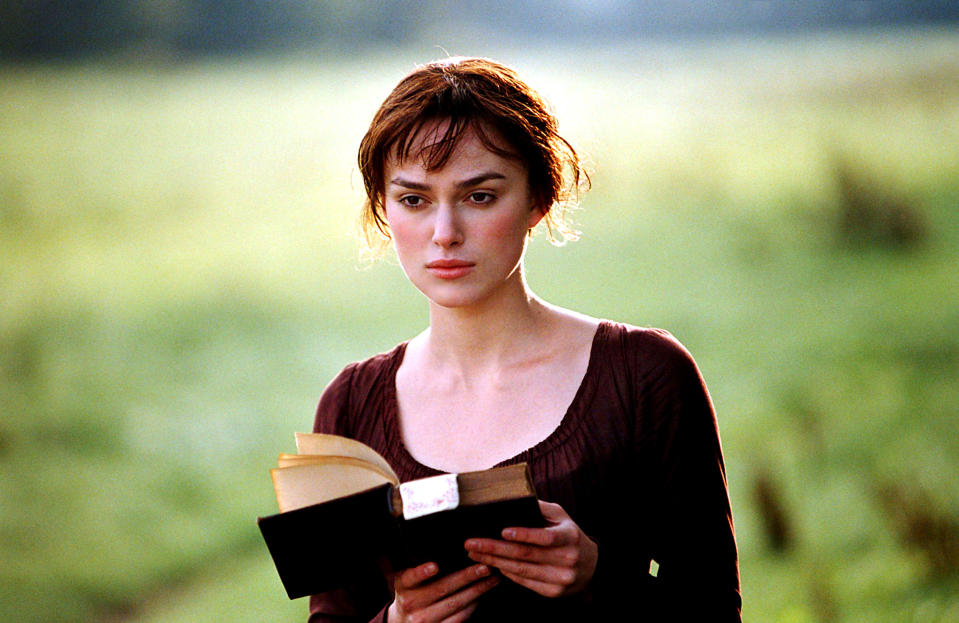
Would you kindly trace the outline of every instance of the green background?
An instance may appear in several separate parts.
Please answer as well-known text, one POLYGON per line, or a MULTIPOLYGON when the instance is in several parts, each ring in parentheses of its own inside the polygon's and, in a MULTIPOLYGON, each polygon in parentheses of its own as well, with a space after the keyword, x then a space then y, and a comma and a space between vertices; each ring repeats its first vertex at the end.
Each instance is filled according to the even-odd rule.
MULTIPOLYGON (((268 471, 279 453, 293 450, 293 431, 308 430, 322 388, 344 364, 388 348, 425 327, 426 307, 390 256, 372 265, 359 259, 354 224, 363 186, 354 164, 356 147, 379 101, 414 64, 446 55, 434 46, 419 44, 342 56, 319 51, 148 64, 118 58, 0 67, 0 621, 293 621, 305 619, 306 602, 286 599, 255 526, 256 516, 275 512, 268 471)), ((590 158, 594 184, 575 217, 583 239, 558 249, 538 235, 527 257, 530 284, 540 296, 588 314, 672 331, 694 353, 711 390, 720 420, 741 557, 746 621, 959 621, 959 434, 959 39, 954 30, 928 28, 579 46, 448 48, 451 53, 485 54, 514 65, 555 104, 563 132, 590 158)))

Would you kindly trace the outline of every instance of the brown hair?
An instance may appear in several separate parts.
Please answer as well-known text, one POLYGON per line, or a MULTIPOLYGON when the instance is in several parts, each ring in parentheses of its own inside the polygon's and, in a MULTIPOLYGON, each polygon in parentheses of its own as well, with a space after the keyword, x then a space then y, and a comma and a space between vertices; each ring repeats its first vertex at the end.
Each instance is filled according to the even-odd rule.
POLYGON ((529 87, 512 69, 489 59, 457 57, 434 62, 416 68, 397 85, 380 107, 360 145, 358 159, 367 197, 360 222, 368 245, 371 249, 390 238, 384 207, 385 173, 388 158, 397 157, 402 161, 412 156, 421 157, 428 171, 444 167, 466 130, 472 131, 487 149, 502 156, 521 160, 528 169, 530 190, 537 207, 542 210, 551 241, 560 242, 576 238, 578 233, 565 222, 565 211, 581 190, 589 187, 589 176, 573 146, 559 135, 556 120, 543 98, 529 87), (435 140, 427 141, 416 154, 411 154, 418 133, 428 124, 436 121, 448 121, 435 140), (494 141, 497 137, 506 142, 506 147, 494 141), (561 235, 558 241, 554 229, 561 235))

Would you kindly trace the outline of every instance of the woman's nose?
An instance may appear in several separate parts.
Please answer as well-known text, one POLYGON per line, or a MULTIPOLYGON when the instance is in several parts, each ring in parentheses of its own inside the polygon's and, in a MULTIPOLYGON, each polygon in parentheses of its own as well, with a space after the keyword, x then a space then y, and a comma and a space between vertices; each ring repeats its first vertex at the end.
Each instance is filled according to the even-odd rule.
POLYGON ((462 242, 463 238, 462 228, 454 207, 446 204, 439 206, 435 213, 434 230, 432 239, 433 243, 439 246, 444 247, 454 246, 462 242))

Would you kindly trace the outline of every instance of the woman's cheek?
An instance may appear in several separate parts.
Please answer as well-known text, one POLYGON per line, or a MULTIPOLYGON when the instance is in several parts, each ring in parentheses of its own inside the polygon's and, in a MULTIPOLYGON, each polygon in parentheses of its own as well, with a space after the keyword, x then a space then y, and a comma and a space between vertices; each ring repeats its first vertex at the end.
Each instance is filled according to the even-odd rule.
POLYGON ((525 246, 525 242, 527 230, 526 225, 526 220, 509 214, 504 214, 502 217, 488 222, 484 230, 484 237, 488 240, 497 242, 501 247, 511 247, 515 244, 520 253, 525 246))
POLYGON ((389 220, 390 231, 394 246, 397 252, 401 257, 414 248, 415 234, 415 228, 407 219, 397 218, 389 220))

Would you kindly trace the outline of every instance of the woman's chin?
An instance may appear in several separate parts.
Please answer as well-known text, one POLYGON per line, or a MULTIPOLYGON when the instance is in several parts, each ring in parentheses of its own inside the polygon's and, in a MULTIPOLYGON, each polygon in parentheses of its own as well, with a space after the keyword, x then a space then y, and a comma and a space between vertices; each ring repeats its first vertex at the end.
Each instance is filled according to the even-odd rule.
POLYGON ((460 309, 472 307, 478 304, 482 300, 475 293, 465 288, 459 287, 455 288, 449 287, 444 288, 419 288, 420 292, 429 300, 432 305, 447 309, 460 309))
POLYGON ((428 296, 431 305, 445 309, 464 309, 472 307, 475 305, 475 301, 466 297, 456 297, 452 296, 440 297, 432 297, 428 296))

